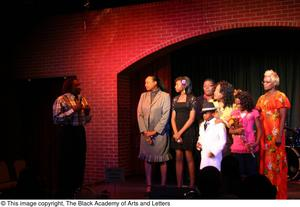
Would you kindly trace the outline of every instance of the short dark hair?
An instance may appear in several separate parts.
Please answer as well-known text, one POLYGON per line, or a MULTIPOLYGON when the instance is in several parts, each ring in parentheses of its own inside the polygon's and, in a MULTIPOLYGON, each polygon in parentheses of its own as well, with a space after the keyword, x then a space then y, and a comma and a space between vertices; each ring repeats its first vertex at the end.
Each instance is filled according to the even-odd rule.
POLYGON ((214 84, 212 85, 215 85, 216 84, 214 80, 210 78, 206 78, 203 82, 203 83, 207 81, 208 81, 214 84))
POLYGON ((75 77, 74 76, 66 78, 63 84, 62 89, 62 94, 69 93, 71 92, 74 79, 75 80, 79 80, 75 77))

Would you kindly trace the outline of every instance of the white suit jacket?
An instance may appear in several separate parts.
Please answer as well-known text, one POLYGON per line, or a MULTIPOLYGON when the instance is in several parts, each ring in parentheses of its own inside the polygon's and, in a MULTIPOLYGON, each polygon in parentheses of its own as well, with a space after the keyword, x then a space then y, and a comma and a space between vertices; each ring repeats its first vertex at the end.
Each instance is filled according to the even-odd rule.
POLYGON ((207 166, 213 166, 219 169, 220 171, 220 166, 222 158, 222 151, 225 145, 226 141, 227 134, 226 133, 226 129, 223 123, 220 123, 216 124, 215 122, 216 118, 212 118, 208 123, 206 130, 204 130, 204 125, 205 121, 203 121, 200 125, 199 135, 198 142, 202 145, 201 158, 200 169, 201 169, 207 166), (209 158, 208 155, 209 152, 211 152, 216 156, 213 158, 209 158))

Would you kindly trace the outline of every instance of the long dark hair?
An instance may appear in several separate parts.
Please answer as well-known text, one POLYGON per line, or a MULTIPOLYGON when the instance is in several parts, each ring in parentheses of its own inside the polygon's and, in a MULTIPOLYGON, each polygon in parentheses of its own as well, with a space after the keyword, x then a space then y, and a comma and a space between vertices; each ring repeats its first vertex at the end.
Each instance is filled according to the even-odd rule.
POLYGON ((234 101, 234 89, 232 85, 228 82, 223 80, 223 81, 218 82, 217 85, 220 85, 220 93, 222 93, 224 98, 224 107, 228 106, 231 107, 233 105, 234 101))
POLYGON ((153 75, 149 76, 152 77, 152 80, 157 82, 157 84, 158 88, 162 91, 165 91, 165 87, 163 82, 161 80, 157 75, 153 75))

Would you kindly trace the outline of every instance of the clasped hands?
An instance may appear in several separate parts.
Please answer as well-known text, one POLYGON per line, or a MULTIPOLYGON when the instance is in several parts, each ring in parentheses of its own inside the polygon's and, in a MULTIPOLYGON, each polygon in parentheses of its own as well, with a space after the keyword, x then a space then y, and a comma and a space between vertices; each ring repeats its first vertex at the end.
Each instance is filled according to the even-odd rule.
POLYGON ((88 105, 84 106, 78 101, 76 101, 76 105, 74 107, 73 105, 73 110, 76 112, 81 112, 79 111, 83 110, 86 116, 87 115, 90 113, 90 107, 88 105))
POLYGON ((143 134, 147 143, 151 145, 153 144, 153 142, 152 137, 156 135, 158 133, 155 131, 144 131, 143 134))
POLYGON ((183 141, 181 137, 181 134, 177 132, 178 133, 174 133, 173 137, 177 143, 183 143, 183 141))

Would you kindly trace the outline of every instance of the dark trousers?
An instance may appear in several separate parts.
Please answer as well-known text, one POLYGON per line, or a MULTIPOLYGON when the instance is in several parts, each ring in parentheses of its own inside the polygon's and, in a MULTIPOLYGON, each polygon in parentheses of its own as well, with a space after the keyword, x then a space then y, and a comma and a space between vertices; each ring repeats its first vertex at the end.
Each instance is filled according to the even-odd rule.
POLYGON ((227 133, 226 142, 224 147, 222 151, 222 156, 224 157, 231 154, 231 148, 230 150, 232 143, 233 145, 233 141, 231 133, 230 135, 229 132, 228 128, 225 129, 227 129, 227 133))
POLYGON ((236 157, 239 162, 240 174, 243 178, 244 177, 252 175, 258 174, 258 170, 256 156, 257 158, 257 153, 255 154, 255 158, 249 153, 240 153, 242 154, 237 153, 233 153, 233 156, 236 157))
POLYGON ((72 198, 76 189, 80 188, 83 183, 85 166, 86 154, 86 137, 85 130, 84 126, 61 126, 59 132, 60 141, 59 170, 59 195, 63 198, 72 198))

